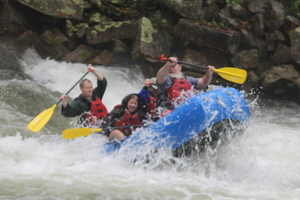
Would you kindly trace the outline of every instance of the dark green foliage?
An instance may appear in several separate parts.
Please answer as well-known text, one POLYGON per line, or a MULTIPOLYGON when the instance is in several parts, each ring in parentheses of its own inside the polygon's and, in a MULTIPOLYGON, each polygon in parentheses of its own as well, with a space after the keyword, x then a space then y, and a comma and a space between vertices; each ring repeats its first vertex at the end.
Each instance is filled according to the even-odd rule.
POLYGON ((277 0, 282 3, 284 7, 284 11, 285 15, 290 15, 298 18, 299 20, 300 18, 300 0, 277 0))

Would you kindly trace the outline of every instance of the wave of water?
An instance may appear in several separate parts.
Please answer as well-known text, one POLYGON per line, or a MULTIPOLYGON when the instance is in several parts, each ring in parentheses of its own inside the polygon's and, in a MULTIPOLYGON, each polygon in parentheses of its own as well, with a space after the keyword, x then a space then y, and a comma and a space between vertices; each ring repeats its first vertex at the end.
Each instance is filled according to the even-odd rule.
MULTIPOLYGON (((128 163, 120 156, 109 156, 100 153, 100 146, 108 140, 104 137, 96 134, 86 137, 69 140, 61 139, 61 131, 76 125, 76 120, 64 118, 60 113, 60 107, 56 109, 52 118, 40 132, 34 134, 26 128, 31 119, 44 110, 56 103, 61 94, 67 91, 86 71, 86 65, 58 62, 48 59, 42 59, 30 48, 20 60, 20 66, 25 78, 12 77, 0 81, 1 96, 0 101, 0 163, 0 199, 139 199, 298 199, 300 195, 300 175, 299 171, 300 149, 300 107, 292 102, 263 100, 248 100, 251 107, 251 118, 250 125, 243 135, 235 139, 228 145, 217 151, 210 151, 195 158, 176 159, 171 157, 169 153, 162 151, 157 153, 153 163, 148 164, 142 163, 128 163)), ((128 93, 137 92, 142 88, 144 78, 137 65, 129 68, 96 66, 99 71, 108 78, 108 87, 103 100, 110 111, 128 93)), ((80 92, 78 86, 69 95, 74 99, 80 92)), ((94 76, 89 74, 88 78, 95 82, 94 76)))

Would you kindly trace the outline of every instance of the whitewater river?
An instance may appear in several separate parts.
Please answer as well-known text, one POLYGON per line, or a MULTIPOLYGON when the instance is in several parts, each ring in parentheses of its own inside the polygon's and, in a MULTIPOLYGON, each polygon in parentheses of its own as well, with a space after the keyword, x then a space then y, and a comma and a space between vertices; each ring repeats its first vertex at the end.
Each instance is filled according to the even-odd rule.
MULTIPOLYGON (((156 162, 151 164, 140 163, 132 164, 125 162, 122 158, 105 155, 100 153, 101 145, 107 140, 103 136, 94 134, 87 137, 68 140, 62 139, 61 134, 64 129, 76 127, 76 119, 67 119, 61 116, 60 105, 56 108, 52 118, 40 132, 34 133, 27 129, 27 124, 42 111, 53 106, 58 100, 61 94, 66 92, 84 75, 87 66, 82 64, 61 63, 48 59, 42 59, 32 50, 27 50, 25 54, 17 60, 13 54, 2 49, 0 59, 1 68, 0 87, 1 94, 0 105, 0 200, 68 200, 72 199, 81 200, 98 200, 107 199, 116 200, 120 199, 135 200, 147 199, 152 200, 245 199, 300 199, 300 107, 294 103, 283 101, 270 101, 252 97, 248 99, 249 94, 245 94, 251 110, 251 118, 250 125, 242 136, 236 138, 228 145, 217 152, 211 152, 203 155, 197 159, 182 159, 173 164, 166 162, 172 157, 167 153, 161 153, 156 162)), ((103 100, 110 111, 128 93, 139 91, 143 85, 143 76, 138 66, 132 66, 128 70, 117 66, 113 67, 96 66, 97 70, 106 76, 108 80, 108 87, 103 100)), ((81 92, 77 85, 70 94, 73 99, 81 92)), ((87 77, 95 82, 94 76, 90 73, 87 77)))

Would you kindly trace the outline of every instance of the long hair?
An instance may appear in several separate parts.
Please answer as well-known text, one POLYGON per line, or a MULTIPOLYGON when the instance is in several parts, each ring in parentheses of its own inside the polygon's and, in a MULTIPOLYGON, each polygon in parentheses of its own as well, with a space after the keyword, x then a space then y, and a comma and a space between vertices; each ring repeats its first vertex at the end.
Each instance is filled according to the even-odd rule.
POLYGON ((136 111, 140 111, 143 107, 142 101, 138 94, 134 93, 128 95, 124 98, 123 98, 122 102, 122 106, 125 108, 127 108, 128 101, 132 99, 136 99, 138 103, 138 106, 136 111))

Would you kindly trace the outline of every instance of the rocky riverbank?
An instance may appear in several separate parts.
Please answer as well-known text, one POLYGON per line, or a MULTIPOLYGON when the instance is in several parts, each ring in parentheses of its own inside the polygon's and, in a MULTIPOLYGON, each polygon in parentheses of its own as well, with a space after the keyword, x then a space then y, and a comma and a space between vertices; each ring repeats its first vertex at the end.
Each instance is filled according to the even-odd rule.
MULTIPOLYGON (((300 38, 299 5, 298 1, 288 1, 236 0, 152 0, 127 1, 122 0, 0 0, 0 34, 15 38, 13 41, 20 51, 32 45, 43 58, 49 57, 58 61, 89 63, 100 65, 112 65, 116 63, 124 62, 123 58, 133 63, 137 63, 144 68, 145 76, 153 76, 162 64, 158 60, 163 53, 167 56, 176 56, 183 61, 205 66, 209 64, 219 68, 227 66, 241 68, 248 71, 248 77, 245 85, 233 85, 237 87, 242 87, 247 90, 255 91, 266 97, 293 100, 300 103, 300 38)), ((184 66, 184 73, 195 76, 201 76, 204 72, 193 67, 184 66)), ((216 76, 212 83, 232 86, 233 84, 216 76)))

